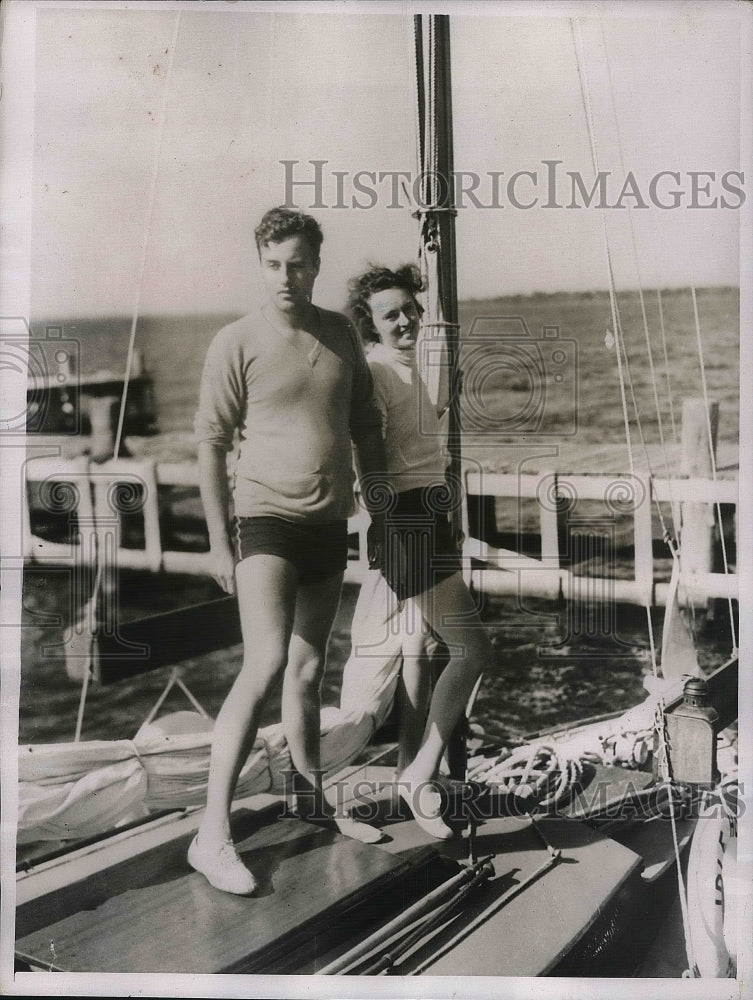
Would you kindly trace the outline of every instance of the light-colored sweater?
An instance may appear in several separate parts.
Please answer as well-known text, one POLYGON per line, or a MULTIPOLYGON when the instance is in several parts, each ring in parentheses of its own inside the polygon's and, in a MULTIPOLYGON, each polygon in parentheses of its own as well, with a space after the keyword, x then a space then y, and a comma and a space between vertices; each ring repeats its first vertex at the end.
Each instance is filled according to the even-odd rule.
POLYGON ((376 402, 382 415, 382 424, 387 460, 387 480, 396 491, 400 492, 443 483, 448 463, 448 455, 436 408, 432 403, 414 361, 406 363, 405 354, 380 343, 372 347, 367 356, 374 380, 376 402))
POLYGON ((234 474, 233 501, 236 516, 278 516, 294 521, 324 522, 346 518, 355 510, 350 439, 357 443, 379 427, 379 414, 373 398, 373 383, 360 340, 345 316, 319 308, 320 324, 314 348, 307 353, 285 330, 274 327, 259 309, 220 330, 210 345, 203 370, 195 429, 197 442, 206 442, 230 452, 237 430, 241 439, 234 474))

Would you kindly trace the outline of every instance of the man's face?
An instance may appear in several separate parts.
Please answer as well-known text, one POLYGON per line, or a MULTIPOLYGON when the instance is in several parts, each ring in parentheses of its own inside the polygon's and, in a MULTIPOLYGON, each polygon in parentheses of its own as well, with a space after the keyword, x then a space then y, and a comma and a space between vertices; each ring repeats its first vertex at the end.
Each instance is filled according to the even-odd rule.
POLYGON ((295 236, 282 241, 265 245, 259 249, 262 278, 271 301, 280 311, 289 313, 297 311, 310 302, 314 284, 319 271, 319 260, 306 238, 302 236, 295 236))

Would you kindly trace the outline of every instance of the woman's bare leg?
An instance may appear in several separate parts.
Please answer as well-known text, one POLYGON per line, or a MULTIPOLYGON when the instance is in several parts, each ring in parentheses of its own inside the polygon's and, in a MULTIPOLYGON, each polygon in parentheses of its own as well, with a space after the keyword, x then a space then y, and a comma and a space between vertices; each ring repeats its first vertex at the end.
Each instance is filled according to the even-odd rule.
POLYGON ((450 649, 450 658, 434 688, 421 746, 414 759, 400 775, 401 792, 408 802, 418 822, 435 837, 444 838, 452 833, 439 816, 439 797, 430 784, 437 774, 442 756, 452 733, 463 712, 478 677, 492 665, 492 647, 485 628, 478 615, 474 601, 459 572, 414 599, 426 621, 450 649))
POLYGON ((428 633, 419 616, 403 617, 404 630, 402 644, 403 663, 397 690, 399 726, 399 739, 397 768, 398 774, 402 773, 415 757, 420 747, 426 721, 431 693, 431 665, 427 650, 428 633), (420 624, 412 625, 412 619, 418 617, 420 624))

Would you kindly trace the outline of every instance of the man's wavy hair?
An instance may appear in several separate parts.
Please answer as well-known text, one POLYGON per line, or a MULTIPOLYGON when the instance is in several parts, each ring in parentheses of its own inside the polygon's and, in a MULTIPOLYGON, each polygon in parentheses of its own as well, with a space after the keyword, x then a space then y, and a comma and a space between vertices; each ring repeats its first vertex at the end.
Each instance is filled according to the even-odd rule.
POLYGON ((419 269, 415 264, 410 263, 393 270, 382 266, 372 265, 360 275, 350 280, 347 311, 365 343, 377 343, 380 339, 374 327, 369 301, 372 295, 390 288, 400 288, 411 294, 416 302, 420 316, 424 310, 416 297, 423 289, 423 283, 419 269))
POLYGON ((260 253, 262 247, 272 243, 279 243, 296 236, 301 236, 306 239, 314 252, 314 256, 318 259, 323 238, 321 227, 316 219, 309 215, 280 206, 267 211, 254 231, 257 249, 260 253))

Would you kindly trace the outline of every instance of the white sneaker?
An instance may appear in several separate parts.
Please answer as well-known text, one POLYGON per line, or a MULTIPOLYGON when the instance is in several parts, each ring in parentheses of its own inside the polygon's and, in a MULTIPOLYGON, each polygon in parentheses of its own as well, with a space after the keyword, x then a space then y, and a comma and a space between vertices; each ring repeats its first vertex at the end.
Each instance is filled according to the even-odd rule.
POLYGON ((191 867, 205 876, 208 882, 216 888, 226 892, 241 895, 249 895, 256 890, 256 880, 240 859, 232 842, 221 842, 208 848, 198 844, 198 834, 189 845, 187 860, 191 867))

